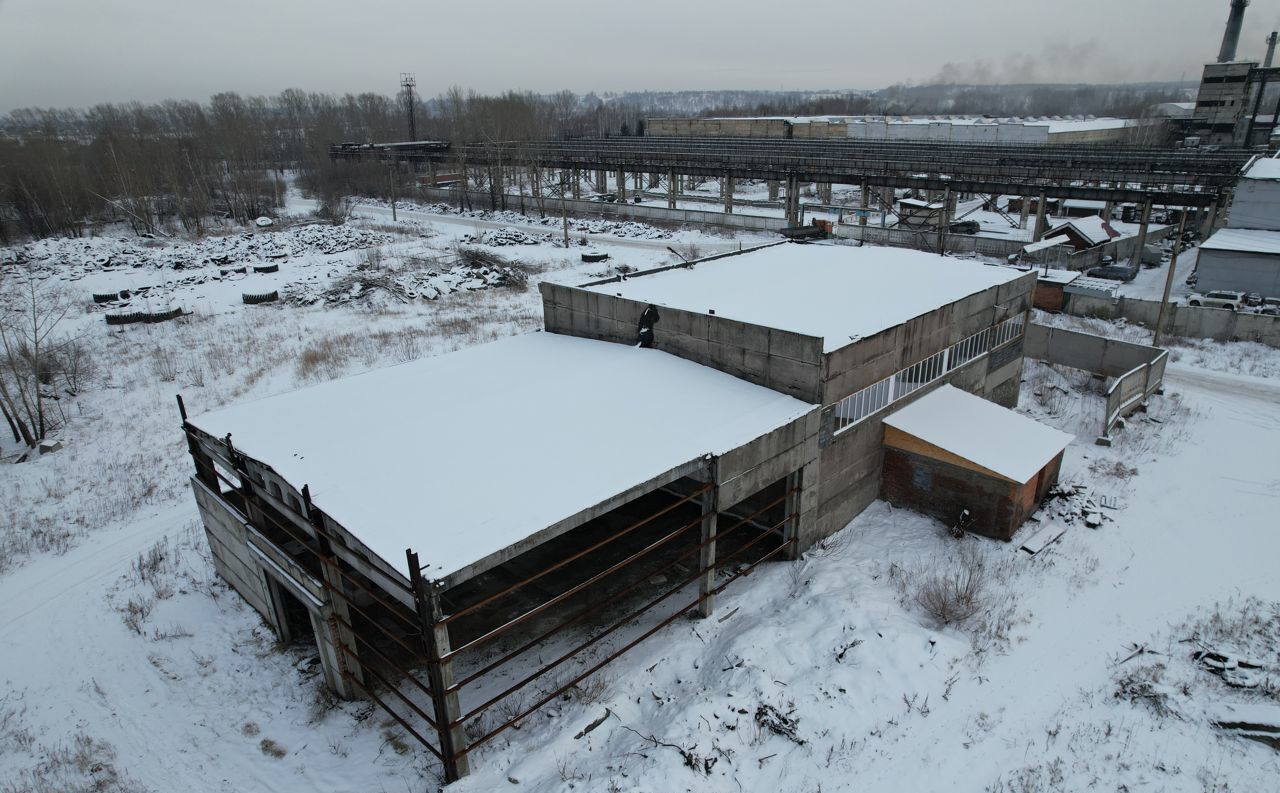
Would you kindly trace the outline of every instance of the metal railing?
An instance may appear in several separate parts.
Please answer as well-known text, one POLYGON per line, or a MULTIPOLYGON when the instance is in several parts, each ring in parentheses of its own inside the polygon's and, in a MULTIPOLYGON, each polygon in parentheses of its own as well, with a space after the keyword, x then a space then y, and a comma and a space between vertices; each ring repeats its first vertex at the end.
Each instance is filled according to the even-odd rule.
POLYGON ((1117 378, 1107 390, 1104 423, 1099 441, 1103 443, 1109 443, 1111 432, 1122 418, 1126 417, 1143 405, 1150 396, 1161 388, 1168 355, 1167 351, 1163 351, 1151 362, 1140 364, 1117 378))
POLYGON ((945 349, 845 397, 834 406, 835 434, 840 433, 915 391, 940 379, 947 374, 987 354, 991 351, 1022 336, 1025 330, 1026 314, 1019 314, 961 340, 945 349))

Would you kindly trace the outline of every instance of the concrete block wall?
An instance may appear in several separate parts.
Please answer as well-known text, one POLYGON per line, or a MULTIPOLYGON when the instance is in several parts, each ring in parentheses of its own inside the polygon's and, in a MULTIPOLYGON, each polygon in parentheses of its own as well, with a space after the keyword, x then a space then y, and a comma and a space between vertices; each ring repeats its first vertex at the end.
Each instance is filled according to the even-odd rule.
POLYGON ((1055 328, 1032 323, 1027 330, 1025 352, 1026 357, 1096 373, 1109 377, 1117 377, 1143 364, 1152 362, 1162 351, 1158 348, 1059 328, 1055 328))
MULTIPOLYGON (((565 199, 565 212, 574 217, 613 219, 621 218, 679 225, 698 224, 758 231, 778 231, 789 225, 785 219, 765 216, 690 209, 669 209, 663 207, 630 203, 600 202, 581 199, 565 199)), ((423 187, 418 192, 421 198, 456 205, 460 196, 460 190, 453 188, 435 188, 423 187)), ((506 197, 508 207, 533 214, 537 211, 536 198, 508 193, 506 197)), ((486 191, 467 191, 471 204, 478 208, 490 206, 492 196, 486 191)), ((561 202, 559 198, 544 197, 547 216, 559 216, 561 202)), ((557 234, 558 228, 548 227, 547 233, 557 234)))
POLYGON ((947 347, 999 322, 1030 309, 1035 281, 1035 273, 1027 273, 1011 282, 979 292, 872 336, 824 355, 823 394, 822 405, 830 405, 857 391, 934 354, 947 347))
MULTIPOLYGON (((822 339, 707 314, 659 306, 660 320, 654 329, 656 348, 815 404, 821 402, 822 339)), ((639 319, 648 303, 580 288, 543 282, 540 286, 543 295, 544 327, 549 332, 627 344, 636 344, 639 319)))
MULTIPOLYGON (((1190 338, 1207 338, 1219 341, 1252 341, 1280 349, 1280 317, 1230 311, 1222 309, 1171 304, 1166 316, 1164 332, 1169 335, 1190 338)), ((1065 306, 1066 313, 1079 316, 1109 319, 1123 318, 1150 328, 1154 327, 1159 313, 1159 302, 1125 297, 1113 299, 1070 294, 1065 306)))
MULTIPOLYGON (((717 470, 722 507, 732 506, 791 473, 811 465, 817 460, 820 412, 817 406, 806 416, 724 454, 719 458, 717 470)), ((801 496, 812 501, 808 508, 816 507, 816 493, 801 496)), ((802 519, 803 524, 810 522, 802 519)))

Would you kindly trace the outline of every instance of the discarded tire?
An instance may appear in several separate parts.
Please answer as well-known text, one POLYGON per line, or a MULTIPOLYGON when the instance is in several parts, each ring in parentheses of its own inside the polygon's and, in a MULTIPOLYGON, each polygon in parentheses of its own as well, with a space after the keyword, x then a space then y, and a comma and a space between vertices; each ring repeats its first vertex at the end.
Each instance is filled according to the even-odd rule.
POLYGON ((95 293, 92 295, 94 303, 99 304, 114 302, 121 298, 116 292, 103 294, 95 293))
POLYGON ((107 326, 119 326, 144 322, 147 316, 147 312, 132 312, 125 314, 109 314, 105 317, 107 326))
POLYGON ((581 260, 586 263, 596 263, 605 261, 609 258, 609 254, 602 252, 585 252, 581 254, 581 260))
POLYGON ((271 273, 275 273, 279 271, 279 264, 268 264, 270 265, 253 266, 254 273, 264 274, 271 273))
POLYGON ((140 323, 147 323, 152 324, 171 320, 182 316, 182 308, 176 308, 163 312, 133 312, 122 314, 105 314, 106 324, 110 326, 119 326, 140 323))
POLYGON ((225 276, 233 274, 247 274, 248 270, 248 266, 238 266, 240 267, 219 268, 220 275, 225 276))
POLYGON ((279 297, 278 291, 272 291, 267 293, 253 294, 242 294, 242 299, 245 304, 252 305, 260 304, 277 301, 279 297))

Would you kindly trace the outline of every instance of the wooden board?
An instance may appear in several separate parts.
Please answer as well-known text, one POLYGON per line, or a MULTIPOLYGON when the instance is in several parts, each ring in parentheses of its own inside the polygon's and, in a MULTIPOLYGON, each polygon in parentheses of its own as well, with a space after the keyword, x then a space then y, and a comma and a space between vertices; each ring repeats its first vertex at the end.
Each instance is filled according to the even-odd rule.
POLYGON ((1020 546, 1021 550, 1025 551, 1031 555, 1035 555, 1064 535, 1067 529, 1065 525, 1055 524, 1049 524, 1032 535, 1020 546))

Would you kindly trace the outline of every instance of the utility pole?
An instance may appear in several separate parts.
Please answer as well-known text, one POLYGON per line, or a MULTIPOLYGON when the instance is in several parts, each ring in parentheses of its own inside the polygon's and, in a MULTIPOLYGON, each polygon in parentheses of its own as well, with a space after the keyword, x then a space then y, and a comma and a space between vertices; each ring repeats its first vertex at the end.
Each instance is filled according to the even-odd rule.
POLYGON ((408 124, 409 141, 417 141, 416 126, 416 119, 414 95, 414 90, 416 86, 416 78, 414 73, 400 73, 400 84, 405 93, 408 124))
POLYGON ((1154 331, 1152 346, 1159 346, 1164 320, 1169 302, 1172 286, 1174 281, 1179 252, 1182 246, 1182 236, 1184 231, 1187 209, 1183 207, 1180 219, 1160 307, 1154 331))

